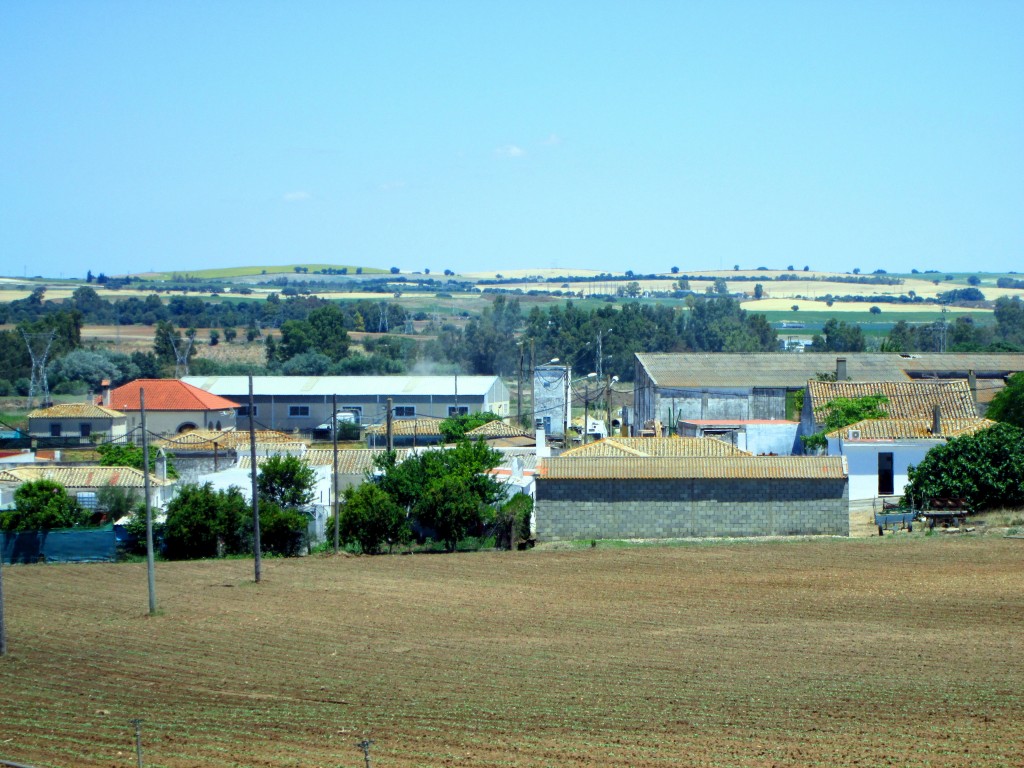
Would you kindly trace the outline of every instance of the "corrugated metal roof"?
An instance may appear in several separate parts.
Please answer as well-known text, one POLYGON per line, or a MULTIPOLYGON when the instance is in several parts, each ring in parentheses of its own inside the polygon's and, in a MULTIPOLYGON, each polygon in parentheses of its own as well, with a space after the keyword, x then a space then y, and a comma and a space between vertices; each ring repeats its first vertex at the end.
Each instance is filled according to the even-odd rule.
POLYGON ((896 354, 868 353, 771 353, 734 354, 728 353, 675 353, 671 354, 637 353, 637 360, 657 386, 663 388, 742 387, 800 387, 820 373, 835 373, 837 357, 846 358, 848 378, 861 381, 903 381, 933 372, 948 378, 945 374, 960 371, 965 378, 970 369, 979 374, 1024 371, 1024 355, 949 355, 927 354, 906 357, 896 354))
POLYGON ((966 380, 935 381, 871 382, 826 382, 811 380, 807 385, 812 409, 817 422, 822 423, 828 414, 827 402, 837 398, 855 398, 880 394, 886 396, 889 402, 881 406, 889 418, 902 419, 931 418, 935 405, 940 405, 942 419, 972 419, 977 417, 977 409, 969 384, 966 380))
POLYGON ((110 406, 118 410, 140 411, 140 390, 145 389, 146 411, 229 411, 238 408, 237 403, 176 379, 139 379, 112 390, 110 394, 110 406))
POLYGON ((709 437, 616 437, 601 440, 574 448, 562 453, 561 457, 575 458, 584 457, 607 457, 622 456, 683 458, 692 457, 752 456, 753 455, 721 440, 709 437))
POLYGON ((572 480, 699 479, 842 479, 847 477, 846 459, 842 456, 789 456, 785 457, 755 456, 667 458, 644 457, 560 457, 544 459, 540 464, 539 478, 572 480))
POLYGON ((840 437, 846 442, 887 440, 924 439, 938 439, 968 435, 993 426, 996 422, 984 418, 961 419, 948 419, 942 418, 940 423, 941 433, 937 436, 932 433, 932 419, 888 419, 864 420, 828 433, 827 437, 840 437), (858 430, 861 438, 852 439, 848 437, 850 430, 858 430))
POLYGON ((78 403, 55 404, 49 407, 34 410, 28 414, 28 418, 47 418, 51 419, 76 418, 110 418, 115 419, 126 418, 124 413, 105 407, 89 403, 78 403))
MULTIPOLYGON (((74 467, 45 467, 31 466, 14 468, 0 471, 0 482, 19 483, 31 482, 43 479, 55 481, 67 488, 101 488, 107 486, 144 488, 144 477, 141 470, 128 467, 106 467, 96 466, 74 467)), ((151 474, 150 480, 151 486, 158 487, 174 484, 172 480, 163 480, 151 474)))
MULTIPOLYGON (((253 381, 254 394, 260 396, 275 396, 302 395, 328 398, 332 395, 345 396, 394 396, 398 395, 454 397, 457 391, 459 396, 485 396, 499 379, 495 376, 457 376, 442 376, 254 376, 253 381)), ((231 397, 248 396, 248 376, 216 376, 204 377, 194 376, 182 379, 188 383, 214 394, 231 397)))

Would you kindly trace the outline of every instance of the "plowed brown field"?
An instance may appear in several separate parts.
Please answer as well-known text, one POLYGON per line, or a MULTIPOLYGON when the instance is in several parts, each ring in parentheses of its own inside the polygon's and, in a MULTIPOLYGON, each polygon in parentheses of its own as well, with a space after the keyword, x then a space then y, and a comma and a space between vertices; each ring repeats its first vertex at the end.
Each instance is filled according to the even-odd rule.
POLYGON ((142 717, 146 766, 362 766, 357 740, 372 738, 374 768, 402 766, 1021 766, 1024 758, 1024 540, 934 537, 691 546, 267 561, 263 584, 254 585, 249 560, 158 564, 157 583, 162 615, 147 619, 145 567, 139 564, 14 566, 4 568, 10 654, 0 660, 0 758, 40 766, 134 766, 132 718, 142 717))

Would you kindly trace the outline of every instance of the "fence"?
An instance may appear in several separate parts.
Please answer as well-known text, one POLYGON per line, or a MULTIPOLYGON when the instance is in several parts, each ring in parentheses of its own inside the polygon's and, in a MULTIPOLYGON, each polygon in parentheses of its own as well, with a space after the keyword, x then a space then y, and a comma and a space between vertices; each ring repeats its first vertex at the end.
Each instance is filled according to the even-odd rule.
POLYGON ((5 564, 47 562, 111 562, 117 560, 117 545, 114 526, 108 525, 100 528, 10 532, 0 533, 0 556, 5 564))

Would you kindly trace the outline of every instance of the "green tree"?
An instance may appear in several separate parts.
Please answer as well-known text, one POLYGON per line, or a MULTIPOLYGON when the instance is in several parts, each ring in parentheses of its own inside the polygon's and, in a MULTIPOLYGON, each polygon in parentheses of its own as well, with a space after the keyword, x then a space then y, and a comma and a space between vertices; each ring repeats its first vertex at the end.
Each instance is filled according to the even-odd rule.
POLYGON ((528 540, 531 534, 530 525, 533 508, 533 499, 528 495, 521 493, 517 493, 506 502, 498 507, 495 516, 494 525, 497 547, 507 549, 514 549, 518 541, 528 540))
POLYGON ((89 514, 78 503, 76 499, 69 495, 62 484, 47 479, 25 482, 14 491, 15 509, 0 512, 0 530, 17 531, 46 530, 71 527, 88 522, 89 514))
POLYGON ((439 429, 444 438, 444 443, 453 443, 457 442, 465 437, 466 432, 493 421, 498 421, 501 417, 491 412, 477 412, 470 414, 462 414, 451 416, 439 423, 439 429))
MULTIPOLYGON (((394 545, 409 541, 411 534, 407 512, 387 492, 373 482, 364 482, 363 484, 345 489, 340 514, 339 528, 340 536, 345 543, 356 543, 365 554, 377 554, 385 546, 391 551, 394 545)), ((328 522, 328 531, 333 527, 333 516, 328 522)))
POLYGON ((257 479, 258 492, 261 502, 273 503, 285 508, 306 509, 314 499, 314 488, 316 481, 316 475, 314 469, 296 456, 278 454, 270 457, 261 464, 257 479))
POLYGON ((1024 428, 1024 373, 1014 373, 1009 379, 1006 386, 995 395, 985 415, 989 418, 996 421, 1010 424, 1019 428, 1024 428))
POLYGON ((903 492, 917 504, 923 506, 928 500, 938 498, 964 498, 971 511, 1004 508, 1019 508, 1024 506, 1024 430, 1009 424, 999 424, 974 434, 952 439, 931 449, 920 464, 908 470, 909 481, 903 492))
POLYGON ((286 508, 274 503, 260 500, 260 533, 261 549, 265 552, 290 557, 299 555, 306 544, 309 518, 304 512, 294 508, 286 508))
POLYGON ((238 488, 232 487, 224 491, 215 491, 211 483, 199 484, 188 484, 180 488, 177 494, 167 506, 166 522, 164 526, 164 542, 167 556, 172 559, 185 559, 209 557, 244 552, 247 548, 247 526, 251 526, 250 506, 238 488))
POLYGON ((97 491, 97 511, 102 512, 110 522, 114 522, 132 515, 142 501, 141 495, 136 488, 113 485, 107 485, 97 491))
POLYGON ((754 295, 755 299, 761 299, 764 293, 763 284, 757 283, 754 287, 754 295))
MULTIPOLYGON (((115 466, 132 467, 141 470, 143 465, 143 451, 141 446, 129 443, 107 443, 98 445, 96 449, 100 457, 100 466, 115 466)), ((165 452, 167 477, 173 479, 179 476, 173 462, 173 454, 165 452)), ((159 452, 155 450, 149 450, 149 474, 155 473, 159 452)))

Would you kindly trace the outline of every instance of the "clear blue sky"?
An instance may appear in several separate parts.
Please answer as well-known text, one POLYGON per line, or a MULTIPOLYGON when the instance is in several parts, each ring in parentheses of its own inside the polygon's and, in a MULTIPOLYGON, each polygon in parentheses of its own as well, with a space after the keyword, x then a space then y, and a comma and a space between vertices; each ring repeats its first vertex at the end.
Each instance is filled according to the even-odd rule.
POLYGON ((0 4, 0 273, 56 275, 307 262, 461 271, 555 266, 639 271, 797 265, 819 269, 1024 270, 1024 3, 979 1, 791 2, 466 2, 444 1, 214 2, 8 0, 0 4))

